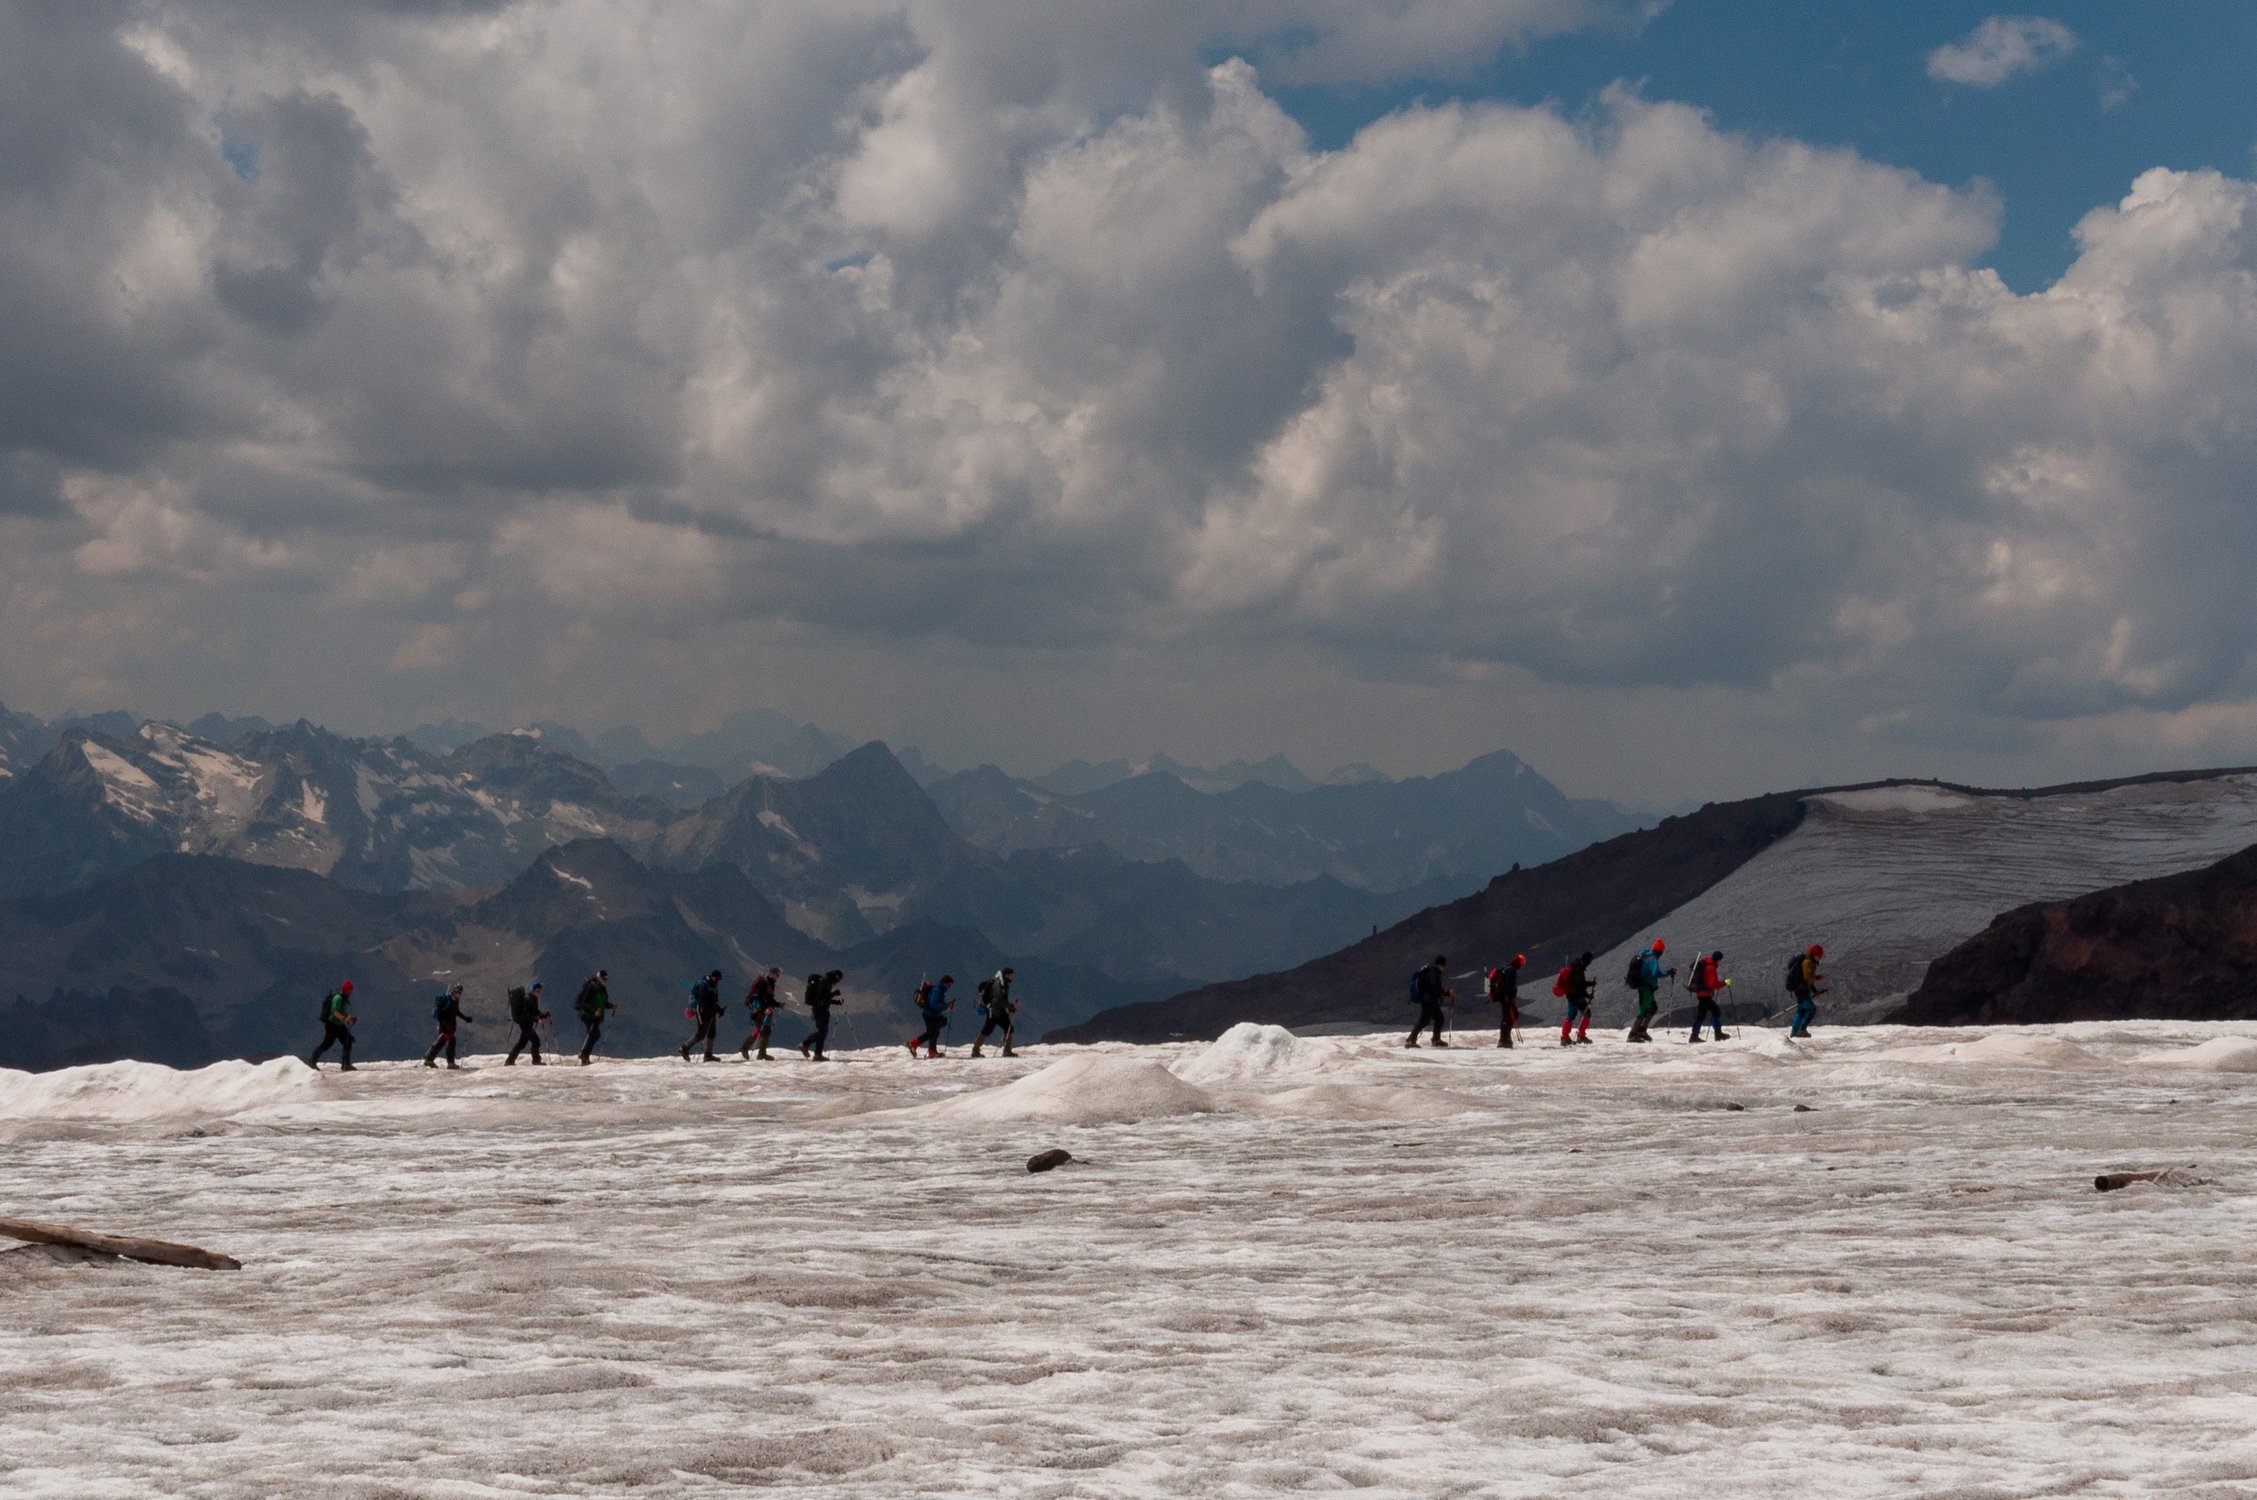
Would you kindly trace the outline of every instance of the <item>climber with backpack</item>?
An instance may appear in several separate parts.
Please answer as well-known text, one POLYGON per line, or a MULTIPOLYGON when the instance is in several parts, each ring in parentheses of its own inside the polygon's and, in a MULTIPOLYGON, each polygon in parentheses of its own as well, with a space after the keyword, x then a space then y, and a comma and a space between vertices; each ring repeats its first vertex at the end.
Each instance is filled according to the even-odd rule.
POLYGON ((834 969, 827 973, 809 974, 804 997, 814 1019, 813 1031, 799 1043, 803 1057, 816 1061, 828 1061, 825 1050, 830 1029, 832 1008, 841 1003, 842 970, 834 969))
POLYGON ((1486 980, 1486 995, 1489 1002, 1500 1008, 1500 1028, 1498 1045, 1501 1049, 1514 1046, 1513 1033, 1520 1020, 1518 1001, 1519 980, 1527 961, 1526 954, 1516 954, 1508 965, 1489 968, 1486 980))
POLYGON ((1662 956, 1667 949, 1664 940, 1656 938, 1649 949, 1632 958, 1626 972, 1625 985, 1637 994, 1636 1014, 1624 1040, 1633 1043, 1647 1043, 1651 1041, 1649 1026, 1658 1009, 1657 995, 1664 977, 1674 977, 1677 971, 1674 967, 1663 969, 1662 956))
POLYGON ((575 999, 574 1011, 586 1029, 584 1044, 579 1053, 579 1060, 583 1066, 589 1065, 606 1017, 617 1008, 608 993, 608 970, 600 969, 584 982, 575 999))
POLYGON ((690 991, 692 1003, 686 1015, 695 1020, 696 1032, 678 1050, 686 1063, 694 1046, 704 1045, 702 1061, 720 1061, 714 1052, 719 1018, 725 1009, 720 997, 719 986, 723 971, 716 969, 692 985, 690 991))
POLYGON ((1561 969, 1555 979, 1553 994, 1566 1002, 1566 1009, 1560 1037, 1560 1046, 1590 1045, 1588 1033, 1591 1022, 1591 1001, 1596 989, 1587 972, 1596 955, 1586 949, 1577 960, 1561 969))
POLYGON ((462 1008, 464 986, 458 983, 451 986, 434 999, 433 1016, 438 1031, 423 1061, 425 1068, 435 1067, 437 1058, 443 1049, 450 1071, 460 1068, 456 1058, 457 1024, 463 1022, 476 1023, 462 1008))
POLYGON ((774 1017, 780 1006, 777 992, 780 979, 780 966, 771 966, 765 973, 756 977, 743 1001, 752 1027, 740 1051, 740 1057, 749 1061, 756 1046, 759 1060, 771 1060, 768 1049, 774 1017))
POLYGON ((319 1018, 324 1029, 323 1039, 309 1058, 309 1065, 318 1071, 320 1060, 334 1044, 341 1048, 341 1071, 355 1071, 352 1054, 354 1040, 351 1028, 357 1024, 357 1018, 349 1013, 354 983, 347 979, 325 997, 320 1005, 319 1018))
POLYGON ((1719 996, 1722 990, 1730 986, 1731 981, 1721 975, 1720 965, 1725 954, 1719 949, 1697 961, 1687 986, 1696 999, 1696 1011, 1688 1041, 1695 1043, 1703 1042, 1702 1027, 1704 1022, 1713 1024, 1715 1039, 1720 1041, 1730 1038, 1723 1028, 1719 996))
POLYGON ((1438 1048, 1449 1047, 1443 1035, 1445 1022, 1444 1002, 1455 994, 1445 984, 1446 956, 1437 954, 1431 963, 1416 970, 1410 980, 1409 998, 1419 1009, 1404 1047, 1417 1049, 1420 1032, 1431 1027, 1432 1045, 1438 1048))
POLYGON ((915 1001, 922 1024, 922 1033, 909 1039, 907 1046, 913 1060, 921 1043, 925 1048, 927 1057, 936 1059, 944 1056, 937 1045, 954 1003, 947 993, 953 984, 953 976, 944 974, 937 983, 921 982, 915 992, 915 1001))
POLYGON ((510 1020, 518 1029, 517 1037, 505 1058, 504 1066, 513 1066, 522 1052, 529 1048, 532 1066, 544 1066, 538 1027, 549 1019, 548 1013, 541 1009, 542 984, 536 980, 530 987, 512 987, 508 992, 507 1001, 510 1020))
POLYGON ((983 1016, 982 1027, 972 1046, 971 1057, 978 1058, 983 1055, 983 1047, 991 1033, 1001 1031, 1001 1056, 1015 1057, 1013 1046, 1017 1005, 1010 993, 1015 974, 1011 967, 1005 966, 996 974, 980 982, 977 988, 978 1006, 983 1016))
POLYGON ((1786 989, 1796 1000, 1789 1037, 1808 1040, 1810 1025, 1817 1011, 1816 998, 1827 992, 1822 983, 1827 977, 1818 967, 1825 953, 1822 944, 1812 944, 1807 950, 1790 961, 1786 977, 1786 989))

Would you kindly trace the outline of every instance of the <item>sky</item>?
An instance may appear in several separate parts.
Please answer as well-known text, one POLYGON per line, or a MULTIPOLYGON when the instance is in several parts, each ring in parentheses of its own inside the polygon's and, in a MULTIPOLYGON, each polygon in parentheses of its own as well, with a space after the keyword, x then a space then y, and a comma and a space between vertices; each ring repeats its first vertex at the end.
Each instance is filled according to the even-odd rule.
POLYGON ((749 706, 1018 771, 1148 751, 1430 772, 1509 746, 1571 791, 1653 805, 1890 774, 2028 784, 2184 765, 2257 762, 2257 639, 2244 581, 2257 539, 2257 106, 2239 67, 2257 44, 2257 6, 1864 6, 1765 0, 1255 0, 1074 6, 843 0, 818 6, 478 0, 0 3, 0 599, 0 700, 16 708, 260 713, 371 733, 443 717, 692 731, 749 706))

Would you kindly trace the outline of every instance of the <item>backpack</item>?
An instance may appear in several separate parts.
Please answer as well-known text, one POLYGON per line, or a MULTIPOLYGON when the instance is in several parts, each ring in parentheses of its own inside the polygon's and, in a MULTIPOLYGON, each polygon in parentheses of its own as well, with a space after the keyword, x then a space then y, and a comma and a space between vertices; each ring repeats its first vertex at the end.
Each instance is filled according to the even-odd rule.
POLYGON ((1572 970, 1571 966, 1564 966, 1558 971, 1552 991, 1555 997, 1566 998, 1570 993, 1570 981, 1572 970))
POLYGON ((601 1013, 594 999, 598 986, 592 977, 584 983, 574 1003, 576 1013, 583 1022, 593 1023, 601 1013))
POLYGON ((513 1021, 522 1022, 528 1019, 530 1010, 530 1003, 527 991, 521 986, 515 986, 510 988, 507 994, 508 1013, 513 1021))
POLYGON ((1625 986, 1634 990, 1642 988, 1645 976, 1644 971, 1646 955, 1643 951, 1632 956, 1625 978, 1625 986))
POLYGON ((979 981, 977 988, 979 1001, 983 1008, 991 1006, 995 997, 995 978, 991 976, 979 981))
POLYGON ((1788 993, 1802 999, 1806 995, 1808 988, 1803 975, 1803 964, 1805 955, 1799 953, 1791 957, 1785 980, 1785 988, 1788 993))
POLYGON ((322 1024, 326 1025, 334 1018, 333 1003, 339 997, 333 992, 324 996, 320 1003, 318 1019, 322 1024))

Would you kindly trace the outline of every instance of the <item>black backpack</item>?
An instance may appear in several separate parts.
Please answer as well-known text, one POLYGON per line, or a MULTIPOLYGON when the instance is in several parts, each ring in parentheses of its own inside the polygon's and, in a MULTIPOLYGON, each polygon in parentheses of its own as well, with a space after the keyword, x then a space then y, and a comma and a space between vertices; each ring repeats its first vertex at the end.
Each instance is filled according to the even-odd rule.
POLYGON ((1808 992, 1803 973, 1804 954, 1796 954, 1790 960, 1785 979, 1785 988, 1788 993, 1801 999, 1808 992))
POLYGON ((1639 989, 1644 975, 1643 971, 1646 954, 1641 951, 1631 958, 1625 977, 1625 986, 1634 990, 1639 989))
POLYGON ((525 988, 521 986, 510 987, 507 995, 508 1013, 513 1021, 522 1023, 532 1018, 532 1004, 525 988))
POLYGON ((326 1025, 333 1019, 332 1004, 335 994, 325 994, 320 1002, 318 1019, 322 1024, 326 1025))
POLYGON ((451 996, 443 992, 435 997, 433 1015, 435 1021, 442 1022, 446 1020, 451 996))

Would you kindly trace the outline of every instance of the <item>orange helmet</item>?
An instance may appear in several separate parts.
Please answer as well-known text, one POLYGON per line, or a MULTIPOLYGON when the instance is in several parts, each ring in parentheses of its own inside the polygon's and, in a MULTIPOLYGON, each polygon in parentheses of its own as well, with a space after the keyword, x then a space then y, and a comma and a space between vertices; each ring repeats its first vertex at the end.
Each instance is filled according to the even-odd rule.
POLYGON ((1664 952, 1666 948, 1664 940, 1657 938, 1652 942, 1652 951, 1658 954, 1664 952))

